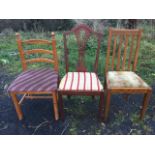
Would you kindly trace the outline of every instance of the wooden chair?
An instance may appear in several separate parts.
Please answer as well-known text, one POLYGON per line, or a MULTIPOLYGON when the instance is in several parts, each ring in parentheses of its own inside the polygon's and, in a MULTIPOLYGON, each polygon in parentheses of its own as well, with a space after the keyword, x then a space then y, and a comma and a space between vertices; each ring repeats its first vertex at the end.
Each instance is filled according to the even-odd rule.
POLYGON ((25 40, 21 40, 20 34, 18 32, 16 35, 19 53, 20 55, 23 71, 20 75, 18 75, 16 79, 12 82, 8 89, 8 93, 9 92, 11 96, 18 116, 19 120, 22 120, 23 116, 23 115, 20 104, 22 103, 24 99, 28 98, 29 99, 42 99, 53 98, 53 103, 54 109, 55 121, 59 119, 58 111, 57 98, 57 94, 58 74, 58 60, 57 56, 56 45, 55 35, 54 33, 50 34, 52 35, 52 41, 36 39, 25 40), (37 62, 50 63, 48 64, 54 65, 54 69, 50 68, 29 69, 28 68, 28 64, 37 63, 37 62), (52 50, 47 50, 40 48, 34 48, 34 46, 41 46, 52 47, 52 50), (32 55, 37 55, 35 54, 42 55, 42 58, 41 56, 33 58, 32 59, 32 55), (22 97, 19 101, 16 95, 20 95, 18 94, 22 95, 22 97), (30 50, 25 50, 26 46, 27 48, 28 46, 33 46, 33 48, 31 47, 30 50), (45 58, 45 54, 51 56, 51 58, 45 58))
POLYGON ((140 118, 143 119, 148 103, 151 94, 152 88, 145 82, 135 73, 137 64, 139 48, 140 47, 140 43, 142 32, 142 30, 138 29, 120 29, 110 28, 109 30, 108 45, 107 49, 106 66, 105 70, 106 76, 105 82, 106 102, 104 116, 104 120, 106 121, 108 116, 110 104, 110 99, 112 94, 115 93, 124 93, 128 94, 143 93, 144 95, 143 104, 140 115, 140 118))
POLYGON ((65 55, 66 75, 61 79, 58 91, 59 96, 60 110, 61 118, 64 119, 62 95, 67 95, 68 97, 71 95, 79 95, 96 96, 94 95, 100 96, 100 104, 99 113, 101 113, 102 106, 104 94, 103 91, 103 87, 97 75, 98 62, 101 43, 102 34, 95 32, 86 25, 82 24, 74 27, 71 31, 65 32, 63 36, 64 38, 64 47, 65 55), (95 59, 93 72, 88 72, 84 61, 86 54, 86 49, 87 43, 91 36, 95 37, 97 41, 97 46, 95 54, 95 59), (67 44, 67 38, 72 35, 75 37, 75 42, 77 42, 77 46, 78 50, 77 49, 78 57, 78 61, 76 67, 76 71, 74 72, 69 71, 69 48, 67 44))

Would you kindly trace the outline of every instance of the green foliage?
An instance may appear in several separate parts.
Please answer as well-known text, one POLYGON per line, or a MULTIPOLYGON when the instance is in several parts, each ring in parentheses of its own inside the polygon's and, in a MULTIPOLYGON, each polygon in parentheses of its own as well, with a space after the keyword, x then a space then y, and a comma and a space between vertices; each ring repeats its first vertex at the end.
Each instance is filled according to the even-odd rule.
MULTIPOLYGON (((115 119, 111 121, 106 127, 104 123, 98 123, 95 118, 97 118, 93 111, 97 111, 97 104, 95 100, 95 106, 93 103, 89 103, 92 99, 83 97, 84 98, 77 98, 73 100, 71 105, 65 106, 69 108, 65 109, 70 117, 70 122, 69 126, 67 130, 67 134, 104 134, 104 132, 110 134, 121 134, 123 131, 114 131, 113 128, 119 128, 126 119, 123 112, 118 110, 114 115, 115 119), (84 119, 85 117, 89 120, 91 125, 87 127, 81 124, 89 123, 84 119), (92 111, 87 109, 86 104, 91 107, 93 106, 92 111), (74 115, 74 117, 71 116, 74 115)), ((16 75, 22 71, 20 59, 17 47, 15 38, 15 34, 11 32, 10 34, 4 34, 0 36, 0 69, 2 69, 12 77, 16 75)), ((155 77, 155 47, 154 40, 151 41, 144 36, 142 40, 139 55, 137 70, 138 74, 151 85, 153 84, 155 77)), ((129 116, 132 125, 131 129, 127 134, 148 134, 152 132, 151 127, 146 122, 151 119, 147 114, 145 122, 138 122, 138 113, 133 113, 129 116)), ((104 34, 99 59, 98 74, 103 83, 104 75, 104 69, 106 56, 108 32, 106 28, 104 34)), ((58 55, 59 61, 59 69, 61 78, 65 73, 64 55, 63 38, 62 32, 56 32, 57 48, 58 55)), ((87 68, 91 71, 93 66, 92 63, 95 57, 96 41, 92 37, 87 44, 87 56, 85 57, 87 68)), ((69 58, 70 62, 70 70, 75 71, 75 69, 78 55, 77 50, 77 46, 75 43, 75 38, 71 37, 69 41, 70 48, 69 50, 70 54, 69 58)), ((45 32, 42 30, 39 32, 30 31, 26 32, 20 32, 23 39, 34 38, 40 38, 51 39, 50 32, 45 32)), ((32 67, 39 67, 35 63, 32 67)), ((155 121, 155 117, 153 117, 151 121, 155 121)), ((145 28, 148 29, 148 27, 145 28)), ((153 96, 154 99, 154 93, 153 96)))

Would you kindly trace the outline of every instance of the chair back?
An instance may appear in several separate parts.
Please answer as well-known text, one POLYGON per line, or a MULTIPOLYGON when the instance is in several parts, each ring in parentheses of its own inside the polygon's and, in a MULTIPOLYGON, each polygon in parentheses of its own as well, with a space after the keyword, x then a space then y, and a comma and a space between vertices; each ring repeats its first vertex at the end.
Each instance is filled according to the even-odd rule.
MULTIPOLYGON (((85 63, 86 53, 88 52, 90 54, 91 51, 88 51, 89 50, 87 49, 92 47, 88 47, 88 42, 92 36, 96 39, 97 43, 97 47, 93 50, 95 50, 95 57, 94 55, 95 61, 93 65, 93 68, 94 72, 97 72, 98 65, 99 53, 101 45, 101 42, 102 34, 94 31, 86 25, 82 24, 78 25, 75 26, 75 27, 70 30, 72 31, 64 32, 63 36, 64 38, 64 44, 65 58, 66 72, 70 71, 69 70, 69 59, 70 49, 68 44, 69 40, 69 36, 74 36, 75 39, 72 38, 72 40, 74 40, 76 42, 77 50, 75 50, 74 51, 74 55, 76 51, 77 51, 77 56, 78 58, 76 62, 76 71, 79 72, 86 72, 88 70, 85 63)), ((93 45, 93 42, 92 43, 93 45)), ((73 44, 72 45, 73 47, 73 44)))
POLYGON ((39 39, 36 39, 22 40, 20 34, 18 33, 16 33, 16 39, 21 60, 23 71, 27 70, 28 66, 28 64, 36 63, 40 62, 53 64, 55 72, 56 71, 58 71, 58 56, 57 58, 56 44, 55 35, 52 31, 51 35, 52 39, 51 41, 39 39), (29 45, 33 45, 31 46, 40 45, 44 45, 50 48, 51 46, 52 50, 49 50, 41 48, 36 48, 36 47, 31 49, 25 50, 24 47, 29 45), (43 55, 44 54, 48 55, 49 56, 47 58, 43 57, 42 58, 39 54, 43 55), (29 58, 33 55, 37 55, 38 57, 33 58, 29 58), (51 57, 50 59, 49 57, 50 55, 51 57))
POLYGON ((125 71, 131 71, 129 70, 135 71, 136 69, 138 57, 138 54, 139 50, 142 31, 141 29, 123 29, 109 28, 109 32, 108 43, 107 51, 105 72, 110 71, 108 70, 125 71))

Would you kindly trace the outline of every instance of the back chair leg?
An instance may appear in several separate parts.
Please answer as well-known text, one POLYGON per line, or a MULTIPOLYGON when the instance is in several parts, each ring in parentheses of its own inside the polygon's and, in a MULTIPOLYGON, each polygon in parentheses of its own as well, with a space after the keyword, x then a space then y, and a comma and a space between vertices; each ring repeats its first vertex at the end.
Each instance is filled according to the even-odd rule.
POLYGON ((110 105, 111 93, 108 89, 107 91, 107 94, 105 107, 104 114, 104 121, 106 121, 108 117, 110 105))
POLYGON ((145 112, 146 112, 149 101, 149 99, 151 95, 151 91, 148 91, 148 92, 144 94, 143 103, 142 108, 140 114, 140 119, 142 120, 144 118, 145 112))
POLYGON ((22 120, 23 118, 23 114, 21 109, 21 105, 20 107, 19 102, 15 93, 11 93, 11 96, 16 110, 17 115, 19 120, 22 120))
POLYGON ((67 98, 70 99, 72 97, 69 95, 67 95, 67 98))
POLYGON ((95 100, 95 96, 93 94, 92 96, 92 100, 95 100))
POLYGON ((60 112, 60 116, 63 121, 64 119, 64 107, 63 102, 62 95, 59 91, 58 93, 59 99, 60 112))
POLYGON ((99 108, 99 117, 101 120, 103 115, 103 111, 104 99, 104 93, 101 93, 100 97, 99 108))
POLYGON ((58 120, 59 119, 58 106, 57 94, 56 90, 54 93, 53 91, 53 104, 54 112, 55 120, 58 120))
POLYGON ((125 101, 128 101, 129 99, 129 94, 123 94, 123 97, 125 101))

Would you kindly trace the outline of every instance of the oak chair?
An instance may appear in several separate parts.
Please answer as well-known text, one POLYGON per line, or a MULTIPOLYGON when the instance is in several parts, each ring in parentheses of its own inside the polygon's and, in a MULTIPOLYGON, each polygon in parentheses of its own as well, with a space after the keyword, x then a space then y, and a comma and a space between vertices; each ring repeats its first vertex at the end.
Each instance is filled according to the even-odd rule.
POLYGON ((98 62, 101 43, 102 34, 100 33, 95 32, 86 25, 82 24, 80 24, 71 29, 71 31, 66 32, 65 31, 63 35, 64 41, 65 63, 66 69, 66 75, 62 78, 60 82, 58 91, 59 97, 60 110, 61 118, 64 119, 63 103, 62 96, 62 95, 66 95, 69 97, 72 95, 81 95, 92 96, 94 97, 95 95, 100 96, 99 113, 100 115, 102 109, 104 93, 103 92, 103 87, 97 75, 98 62), (89 40, 92 36, 96 38, 97 44, 95 55, 95 62, 91 62, 93 63, 93 70, 91 67, 92 72, 88 72, 85 62, 86 54, 90 53, 90 50, 86 51, 87 44, 89 40), (74 62, 76 62, 76 67, 75 71, 70 71, 69 56, 70 52, 68 42, 70 36, 71 38, 72 34, 75 38, 74 42, 75 40, 77 47, 77 52, 75 49, 74 53, 78 52, 77 53, 77 56, 78 60, 74 62))
POLYGON ((140 114, 140 118, 143 119, 149 100, 151 93, 152 90, 150 86, 145 82, 135 73, 137 64, 139 50, 140 46, 140 42, 142 33, 142 29, 121 29, 109 28, 109 34, 108 41, 107 54, 106 61, 105 74, 106 76, 105 81, 106 103, 105 102, 104 120, 106 121, 108 116, 110 104, 110 99, 112 94, 116 93, 125 94, 133 94, 140 93, 144 94, 144 96, 142 108, 140 114))
POLYGON ((20 56, 23 72, 19 75, 17 77, 11 84, 8 89, 8 91, 11 96, 18 116, 19 120, 23 120, 23 114, 21 108, 21 104, 24 100, 25 99, 42 99, 53 98, 53 103, 55 120, 59 120, 57 96, 58 73, 58 60, 57 56, 56 45, 55 34, 51 33, 52 40, 51 41, 39 39, 22 40, 20 35, 18 32, 16 35, 16 39, 20 56), (28 64, 38 63, 39 62, 46 63, 50 64, 54 66, 54 69, 50 68, 44 67, 45 68, 30 69, 28 68, 28 64), (52 48, 52 50, 48 50, 44 48, 37 48, 33 46, 46 46, 47 49, 52 48), (17 95, 22 95, 22 98, 19 100, 17 95), (26 47, 30 47, 27 51, 26 47), (34 55, 37 57, 32 57, 34 55), (46 54, 46 59, 45 57, 46 54))

